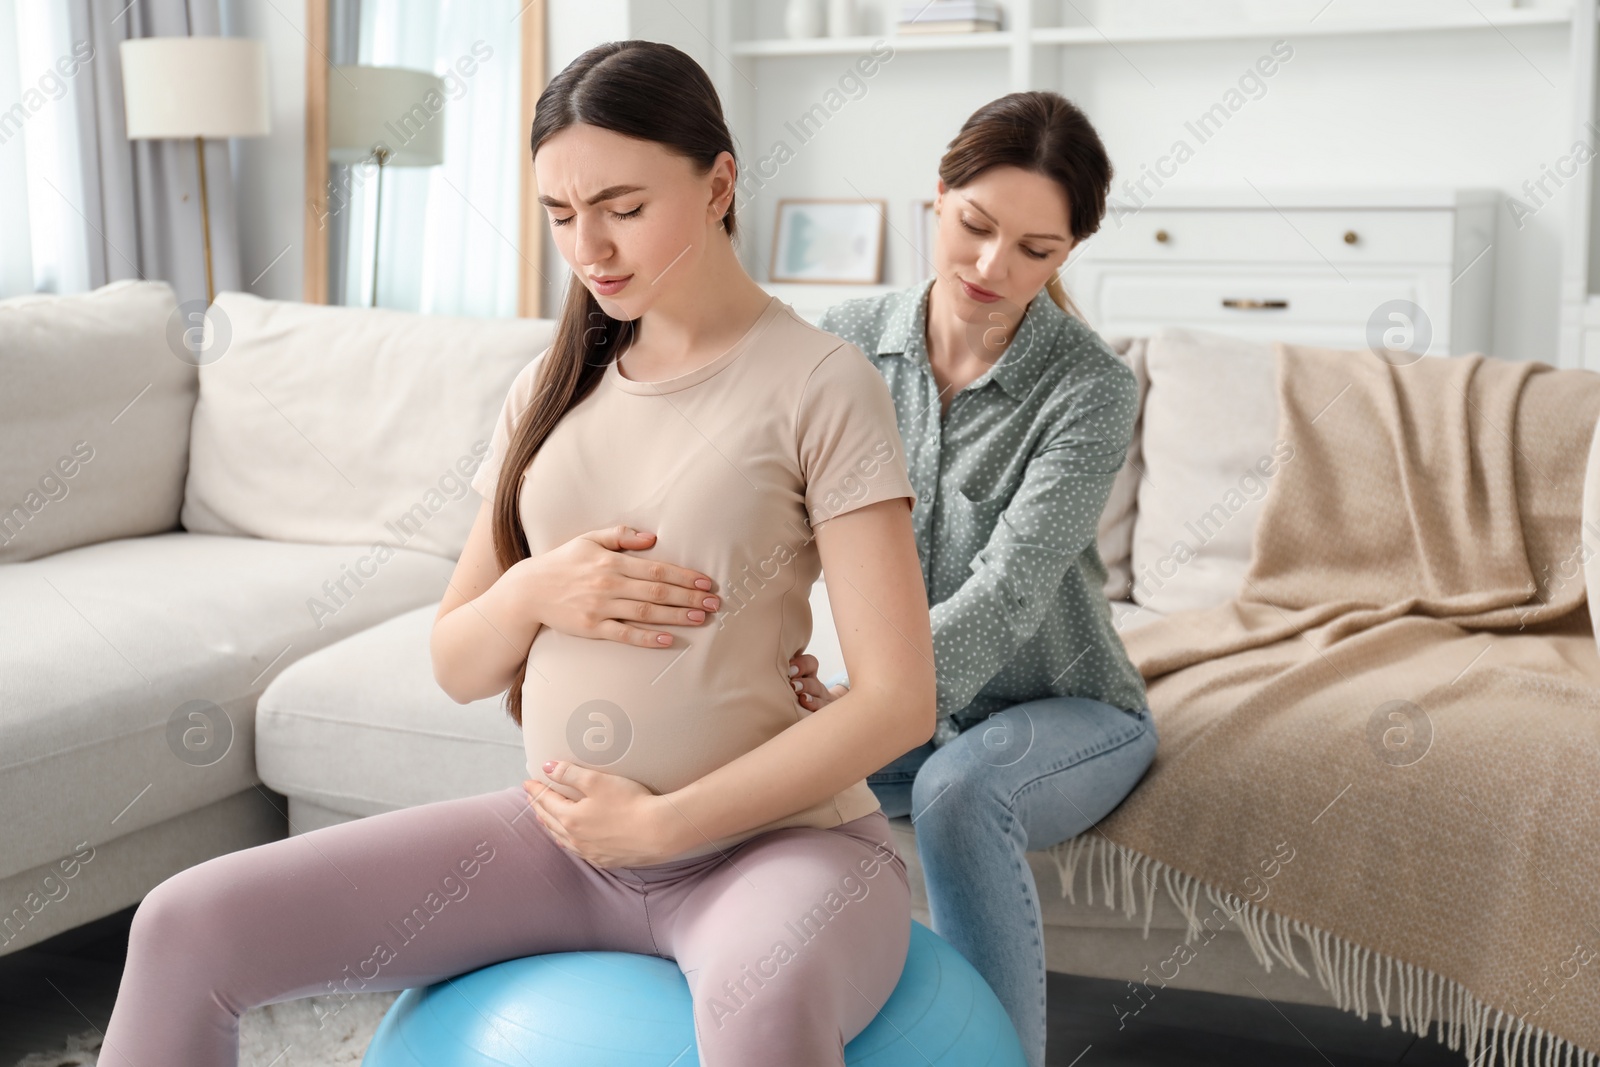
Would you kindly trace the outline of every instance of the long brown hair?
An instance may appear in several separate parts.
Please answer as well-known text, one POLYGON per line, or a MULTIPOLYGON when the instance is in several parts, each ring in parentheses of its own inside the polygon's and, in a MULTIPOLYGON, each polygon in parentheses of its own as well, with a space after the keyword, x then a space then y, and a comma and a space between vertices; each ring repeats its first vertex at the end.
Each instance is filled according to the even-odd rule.
MULTIPOLYGON (((961 188, 993 166, 1010 165, 1056 180, 1068 200, 1070 232, 1077 243, 1097 232, 1105 211, 1114 171, 1101 139, 1082 110, 1060 94, 1046 90, 1009 93, 982 106, 967 119, 940 160, 938 174, 948 188, 961 188)), ((1081 320, 1085 317, 1066 292, 1057 273, 1047 282, 1046 289, 1058 307, 1081 320)))
MULTIPOLYGON (((692 162, 703 176, 723 151, 737 156, 713 82, 689 55, 670 45, 641 39, 600 44, 583 53, 551 80, 538 99, 531 131, 531 150, 534 155, 549 137, 580 122, 658 144, 692 162)), ((531 554, 517 511, 522 473, 563 416, 592 391, 624 342, 634 337, 634 322, 608 317, 580 277, 572 275, 552 344, 537 374, 535 392, 527 410, 519 416, 501 465, 493 506, 492 531, 496 559, 504 571, 531 554)), ((525 658, 507 692, 506 709, 520 728, 522 721, 522 689, 528 667, 525 658)), ((722 222, 731 240, 735 233, 735 205, 732 199, 722 222)))

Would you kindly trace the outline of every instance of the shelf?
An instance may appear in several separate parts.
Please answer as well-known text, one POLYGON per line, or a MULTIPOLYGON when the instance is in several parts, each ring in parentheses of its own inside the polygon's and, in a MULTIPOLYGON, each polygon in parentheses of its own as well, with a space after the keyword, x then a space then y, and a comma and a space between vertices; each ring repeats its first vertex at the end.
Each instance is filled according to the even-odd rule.
POLYGON ((1563 9, 1513 9, 1504 11, 1476 12, 1442 18, 1398 18, 1381 22, 1327 19, 1314 22, 1270 22, 1140 28, 1124 27, 1103 31, 1090 27, 1037 28, 1031 38, 1037 44, 1086 45, 1126 43, 1154 43, 1255 38, 1385 34, 1437 30, 1475 30, 1538 26, 1567 26, 1571 21, 1571 12, 1563 9))
POLYGON ((1010 49, 1014 35, 1008 31, 995 32, 836 37, 756 40, 736 42, 731 47, 734 55, 762 57, 855 54, 869 52, 879 41, 887 41, 897 51, 998 50, 1010 49))
MULTIPOLYGON (((1449 210, 1496 203, 1504 194, 1492 188, 1425 186, 1316 187, 1310 186, 1270 186, 1261 190, 1240 186, 1192 186, 1173 184, 1162 188, 1158 199, 1139 211, 1194 210, 1222 209, 1299 210, 1449 210)), ((1101 228, 1117 225, 1109 213, 1101 228)))
MULTIPOLYGON (((1433 31, 1501 29, 1528 27, 1567 27, 1572 20, 1570 10, 1554 8, 1527 8, 1462 14, 1445 17, 1396 18, 1380 21, 1323 19, 1315 22, 1232 22, 1215 25, 1144 27, 1042 27, 1033 29, 1028 38, 1035 45, 1081 46, 1247 39, 1266 37, 1352 36, 1433 31)), ((896 51, 997 50, 1010 48, 1016 36, 1012 31, 977 33, 861 36, 796 39, 763 39, 734 42, 733 55, 763 58, 864 53, 881 41, 889 42, 896 51)))

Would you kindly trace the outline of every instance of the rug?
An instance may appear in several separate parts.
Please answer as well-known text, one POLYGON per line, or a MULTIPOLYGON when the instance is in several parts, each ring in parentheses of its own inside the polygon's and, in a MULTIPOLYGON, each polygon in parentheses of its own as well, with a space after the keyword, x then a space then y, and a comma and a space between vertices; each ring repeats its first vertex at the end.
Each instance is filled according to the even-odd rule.
MULTIPOLYGON (((256 1008, 245 1013, 240 1020, 240 1067, 349 1067, 360 1064, 369 1043, 383 1017, 400 992, 357 994, 340 1007, 328 997, 304 998, 256 1008)), ((88 1030, 71 1036, 60 1050, 31 1054, 16 1062, 15 1067, 96 1067, 101 1039, 100 1031, 88 1030)))

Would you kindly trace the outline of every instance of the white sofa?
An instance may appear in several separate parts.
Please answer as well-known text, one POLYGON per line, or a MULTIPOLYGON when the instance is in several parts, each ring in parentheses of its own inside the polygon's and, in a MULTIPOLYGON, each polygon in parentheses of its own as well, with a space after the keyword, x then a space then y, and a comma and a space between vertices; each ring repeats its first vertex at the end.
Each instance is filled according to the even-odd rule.
MULTIPOLYGON (((496 699, 458 706, 434 684, 428 651, 430 623, 479 501, 467 486, 512 376, 549 342, 553 321, 449 318, 277 302, 224 292, 212 307, 213 343, 197 365, 177 336, 183 329, 170 288, 159 282, 118 282, 86 295, 0 301, 0 741, 0 954, 130 905, 170 874, 214 855, 369 814, 501 788, 525 778, 520 736, 496 699)), ((1249 558, 1250 530, 1271 476, 1256 461, 1270 453, 1277 412, 1271 348, 1193 332, 1113 341, 1148 388, 1138 438, 1100 524, 1113 615, 1122 626, 1232 596, 1249 558), (1199 551, 1173 565, 1175 540, 1199 551)), ((1166 894, 1157 894, 1149 936, 1096 895, 1065 900, 1054 857, 1029 853, 1041 896, 1051 970, 1134 981, 1171 954, 1187 926, 1166 894)), ((1171 982, 1176 986, 1331 1005, 1320 985, 1280 967, 1265 973, 1232 927, 1171 982)), ((842 666, 821 581, 813 597, 823 677, 842 666)), ((892 819, 912 875, 917 918, 929 922, 910 819, 892 819)))

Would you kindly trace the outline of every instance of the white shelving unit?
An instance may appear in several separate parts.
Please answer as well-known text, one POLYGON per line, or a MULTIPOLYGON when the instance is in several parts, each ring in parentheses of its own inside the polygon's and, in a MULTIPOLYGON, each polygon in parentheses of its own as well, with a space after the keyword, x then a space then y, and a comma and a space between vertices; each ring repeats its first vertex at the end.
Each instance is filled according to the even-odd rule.
MULTIPOLYGON (((1244 21, 1211 26, 1110 27, 1102 30, 1093 26, 1031 26, 1026 29, 981 33, 905 35, 890 36, 897 51, 1006 49, 1025 41, 1034 45, 1084 46, 1261 38, 1323 36, 1350 36, 1456 30, 1487 30, 1533 26, 1565 26, 1572 21, 1571 9, 1553 8, 1517 8, 1437 16, 1417 15, 1398 10, 1392 20, 1375 21, 1332 18, 1309 23, 1282 21, 1244 21)), ((885 35, 802 39, 774 38, 730 41, 732 55, 766 57, 853 54, 865 52, 885 35)))
MULTIPOLYGON (((1154 44, 1315 36, 1384 36, 1430 32, 1495 33, 1534 26, 1568 34, 1571 94, 1566 125, 1573 139, 1593 143, 1600 138, 1595 95, 1598 0, 1572 0, 1571 5, 1492 6, 1484 0, 1455 11, 1428 13, 1398 5, 1365 17, 1340 17, 1333 8, 1313 19, 1294 21, 1279 17, 1201 25, 1113 25, 1085 0, 1011 0, 1005 4, 1005 25, 999 32, 932 35, 867 34, 843 37, 793 40, 780 36, 784 0, 710 0, 712 73, 739 141, 750 146, 770 141, 753 123, 755 87, 765 64, 804 62, 810 57, 865 55, 880 41, 888 41, 898 53, 948 53, 952 60, 965 57, 992 70, 997 57, 1004 61, 992 95, 1034 88, 1057 88, 1059 67, 1074 50, 1131 47, 1154 44), (1082 24, 1074 13, 1087 9, 1099 25, 1082 24)), ((1600 294, 1600 277, 1591 282, 1590 230, 1594 223, 1595 177, 1592 166, 1583 181, 1573 182, 1568 201, 1571 238, 1562 247, 1559 362, 1563 366, 1586 366, 1600 370, 1600 294)), ((888 7, 873 10, 892 18, 898 0, 888 0, 888 7)), ((1281 6, 1257 5, 1260 10, 1283 10, 1281 6)), ((865 296, 871 288, 858 287, 855 292, 865 296)))

